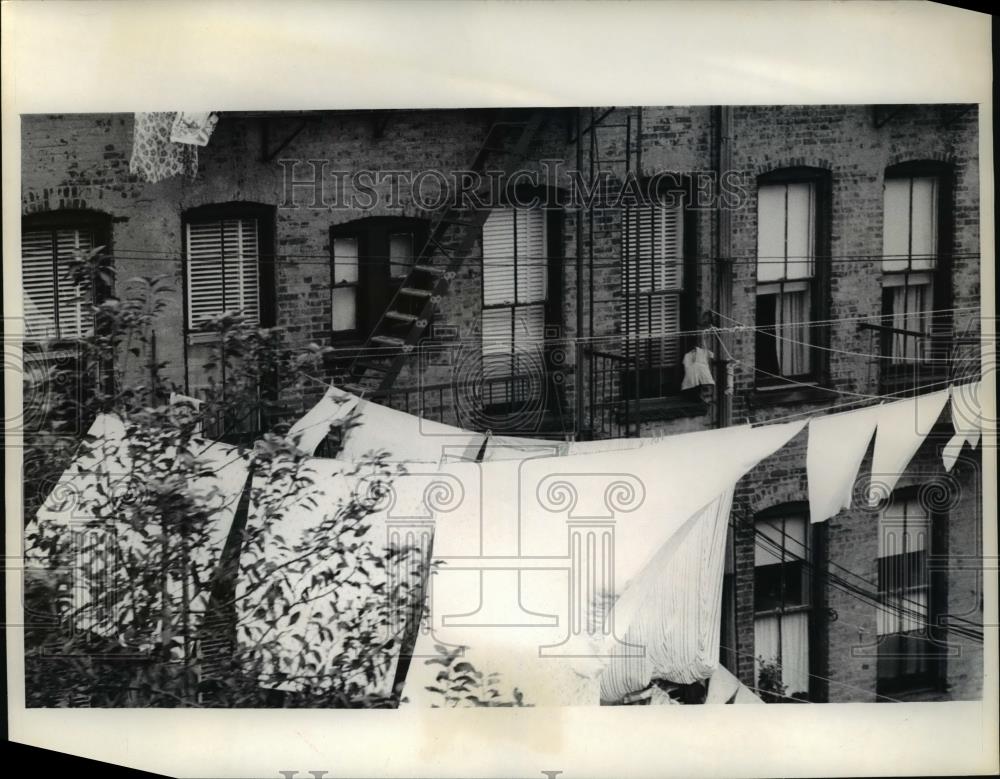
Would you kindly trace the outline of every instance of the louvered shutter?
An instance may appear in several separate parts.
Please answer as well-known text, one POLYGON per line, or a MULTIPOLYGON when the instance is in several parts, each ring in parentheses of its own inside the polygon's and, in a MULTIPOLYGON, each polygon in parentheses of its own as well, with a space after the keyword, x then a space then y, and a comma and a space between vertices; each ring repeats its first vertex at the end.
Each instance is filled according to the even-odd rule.
POLYGON ((26 335, 29 339, 80 338, 93 330, 93 302, 89 292, 74 283, 72 272, 73 263, 86 259, 94 248, 93 236, 90 230, 71 229, 29 230, 22 233, 22 281, 25 298, 26 335))
POLYGON ((249 322, 259 322, 259 253, 257 219, 238 218, 191 223, 187 224, 188 326, 194 328, 202 322, 229 312, 242 311, 249 322))
POLYGON ((519 210, 515 212, 516 227, 517 303, 533 303, 544 302, 547 297, 547 270, 546 223, 544 211, 537 210, 519 210))
POLYGON ((649 206, 625 211, 625 262, 623 284, 626 290, 626 317, 629 334, 640 339, 639 357, 655 364, 675 364, 680 361, 678 334, 680 330, 680 305, 684 284, 683 251, 683 215, 680 207, 649 206))
POLYGON ((515 272, 514 268, 515 256, 515 213, 513 209, 500 208, 492 210, 483 227, 483 305, 488 306, 514 303, 516 299, 515 272))

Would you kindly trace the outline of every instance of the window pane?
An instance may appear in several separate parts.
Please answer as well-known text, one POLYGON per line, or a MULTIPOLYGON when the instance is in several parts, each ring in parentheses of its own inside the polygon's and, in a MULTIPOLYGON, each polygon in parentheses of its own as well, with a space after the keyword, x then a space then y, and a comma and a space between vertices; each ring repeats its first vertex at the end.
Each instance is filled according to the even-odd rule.
POLYGON ((334 273, 333 284, 352 284, 358 282, 358 242, 356 238, 350 237, 334 238, 334 273))
POLYGON ((790 279, 812 278, 814 270, 815 194, 815 185, 811 183, 788 184, 787 191, 788 200, 787 213, 787 261, 785 278, 790 279))
POLYGON ((356 286, 341 286, 332 288, 332 330, 336 332, 353 330, 357 329, 356 300, 356 286))
POLYGON ((757 268, 757 283, 781 279, 784 275, 785 249, 785 218, 786 188, 784 184, 761 185, 758 192, 757 268))
POLYGON ((391 278, 403 278, 408 275, 414 263, 414 242, 412 233, 398 233, 389 235, 389 252, 390 272, 391 278))
POLYGON ((937 179, 932 177, 913 178, 912 201, 912 241, 911 250, 913 259, 912 270, 929 270, 934 268, 937 249, 937 179))
POLYGON ((761 660, 779 665, 780 679, 785 688, 785 697, 806 697, 809 689, 809 675, 808 660, 809 652, 808 629, 808 612, 760 617, 755 618, 754 644, 756 672, 756 682, 760 684, 761 660))
POLYGON ((887 178, 884 184, 883 225, 883 255, 882 268, 883 272, 890 272, 906 270, 908 266, 907 259, 909 255, 909 238, 910 178, 887 178))

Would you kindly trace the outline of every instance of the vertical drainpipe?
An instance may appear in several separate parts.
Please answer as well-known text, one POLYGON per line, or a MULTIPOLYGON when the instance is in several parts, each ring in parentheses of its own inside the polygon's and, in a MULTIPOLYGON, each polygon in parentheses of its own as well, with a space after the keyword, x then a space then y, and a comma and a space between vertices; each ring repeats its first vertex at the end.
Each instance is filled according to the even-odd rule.
MULTIPOLYGON (((722 182, 724 174, 732 168, 731 140, 732 124, 732 109, 728 106, 717 106, 712 109, 713 123, 713 161, 716 167, 716 201, 714 235, 715 260, 713 266, 713 309, 723 316, 731 316, 733 275, 732 271, 731 214, 722 199, 722 182)), ((740 651, 739 632, 740 619, 737 608, 738 571, 735 529, 731 523, 727 529, 726 554, 730 556, 726 567, 733 572, 729 592, 729 627, 733 644, 729 653, 734 675, 738 675, 740 651)), ((721 428, 732 424, 732 396, 726 394, 728 356, 725 349, 718 348, 718 357, 726 362, 717 363, 716 388, 716 427, 721 428)), ((728 348, 732 342, 727 334, 720 334, 721 341, 728 348)), ((727 325, 724 319, 716 324, 721 327, 727 325)))
MULTIPOLYGON (((576 308, 575 327, 576 331, 575 366, 575 433, 578 438, 584 430, 584 391, 583 340, 584 313, 583 308, 584 291, 583 280, 583 213, 581 205, 577 203, 575 229, 575 254, 576 282, 575 300, 576 308)), ((582 108, 576 108, 576 168, 578 175, 582 175, 583 164, 582 129, 582 108)))
MULTIPOLYGON (((718 106, 713 109, 715 116, 715 152, 717 191, 718 202, 715 212, 715 226, 716 259, 714 265, 714 310, 724 316, 731 316, 733 276, 732 272, 731 213, 722 201, 721 179, 732 166, 731 134, 732 122, 732 108, 728 106, 718 106)), ((716 382, 716 426, 722 428, 732 424, 732 396, 726 394, 726 380, 725 365, 721 364, 721 370, 716 382)), ((732 341, 727 335, 720 336, 728 347, 732 341)), ((725 326, 725 321, 719 321, 719 327, 725 326)), ((721 359, 728 359, 724 352, 721 359)))

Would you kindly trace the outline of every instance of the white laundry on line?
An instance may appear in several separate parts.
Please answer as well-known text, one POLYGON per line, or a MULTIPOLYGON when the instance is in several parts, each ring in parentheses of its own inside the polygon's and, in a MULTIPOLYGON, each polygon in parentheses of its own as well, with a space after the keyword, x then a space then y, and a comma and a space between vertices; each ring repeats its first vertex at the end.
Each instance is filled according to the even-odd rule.
POLYGON ((850 412, 812 417, 809 422, 806 465, 811 523, 823 521, 850 507, 858 472, 878 423, 881 406, 873 406, 850 412))
POLYGON ((953 386, 951 397, 951 420, 955 433, 943 448, 942 457, 945 469, 950 472, 954 466, 963 446, 968 443, 973 449, 977 446, 981 433, 981 414, 980 391, 981 381, 953 386))

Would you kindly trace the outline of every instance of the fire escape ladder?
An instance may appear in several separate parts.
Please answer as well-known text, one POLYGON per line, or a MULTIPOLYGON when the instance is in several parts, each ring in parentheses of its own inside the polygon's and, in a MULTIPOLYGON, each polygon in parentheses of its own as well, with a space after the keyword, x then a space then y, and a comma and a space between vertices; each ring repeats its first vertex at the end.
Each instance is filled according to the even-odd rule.
MULTIPOLYGON (((464 202, 452 202, 435 216, 431 223, 426 243, 416 256, 412 268, 396 292, 362 348, 351 364, 345 389, 367 397, 388 391, 427 330, 443 298, 448 294, 451 283, 479 239, 490 210, 473 208, 464 202)), ((544 112, 537 109, 524 118, 524 113, 500 112, 487 133, 471 164, 470 170, 482 174, 485 170, 511 172, 524 158, 544 119, 544 112)))

